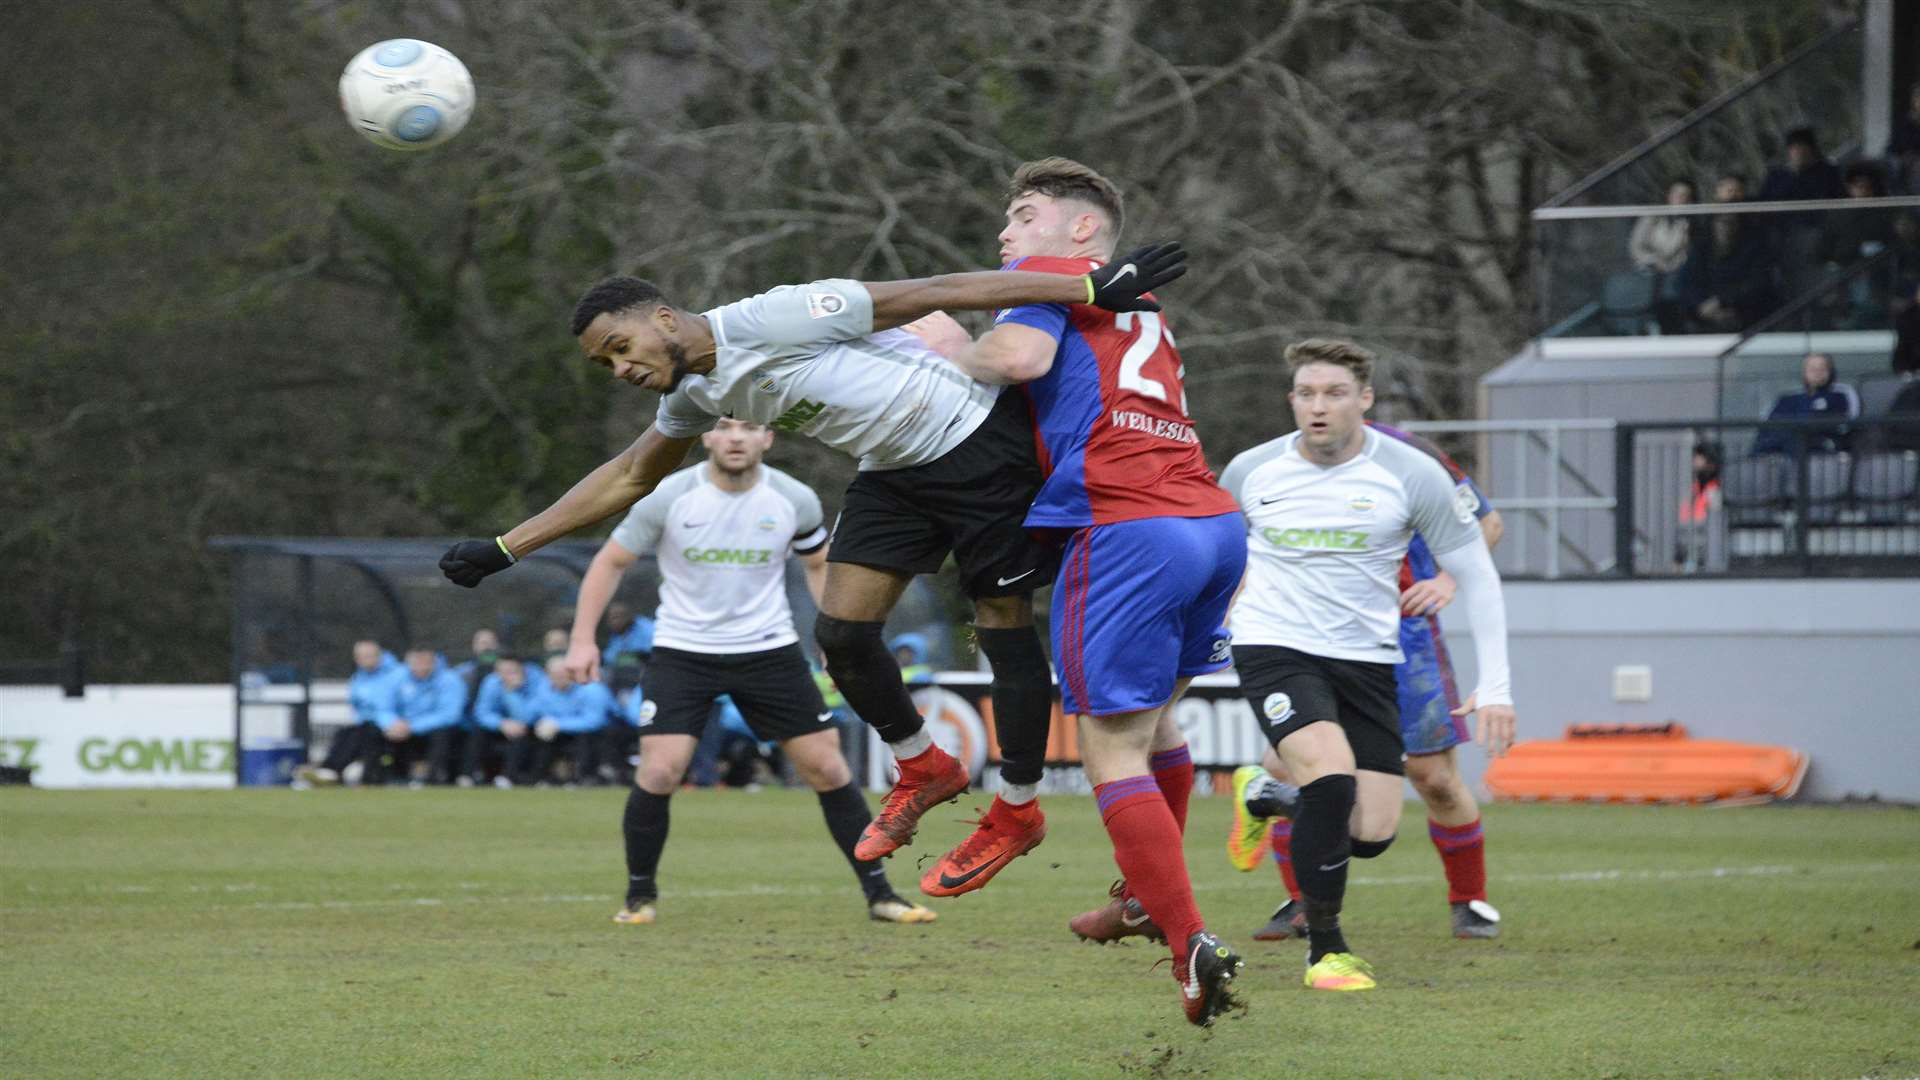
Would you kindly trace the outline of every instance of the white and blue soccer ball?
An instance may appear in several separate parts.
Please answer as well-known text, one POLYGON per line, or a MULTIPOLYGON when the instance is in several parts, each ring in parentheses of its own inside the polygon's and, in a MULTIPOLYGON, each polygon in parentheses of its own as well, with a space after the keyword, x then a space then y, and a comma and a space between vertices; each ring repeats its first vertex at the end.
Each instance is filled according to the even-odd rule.
POLYGON ((473 80, 463 63, 448 50, 427 42, 403 38, 378 42, 359 53, 347 64, 339 83, 340 103, 352 127, 372 142, 389 149, 415 152, 444 143, 462 130, 470 118, 476 101, 473 80))

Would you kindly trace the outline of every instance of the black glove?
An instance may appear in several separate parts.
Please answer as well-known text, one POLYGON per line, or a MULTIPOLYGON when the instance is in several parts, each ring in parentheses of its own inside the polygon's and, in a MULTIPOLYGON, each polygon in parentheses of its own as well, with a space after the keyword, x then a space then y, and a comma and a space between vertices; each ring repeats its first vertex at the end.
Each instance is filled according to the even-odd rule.
POLYGON ((485 577, 510 567, 517 561, 498 538, 483 540, 477 539, 463 540, 452 546, 439 562, 439 568, 448 579, 463 587, 474 588, 485 577))
POLYGON ((1144 295, 1184 275, 1186 271, 1186 254, 1178 242, 1139 247, 1087 274, 1090 292, 1089 303, 1112 311, 1160 311, 1160 305, 1144 295))

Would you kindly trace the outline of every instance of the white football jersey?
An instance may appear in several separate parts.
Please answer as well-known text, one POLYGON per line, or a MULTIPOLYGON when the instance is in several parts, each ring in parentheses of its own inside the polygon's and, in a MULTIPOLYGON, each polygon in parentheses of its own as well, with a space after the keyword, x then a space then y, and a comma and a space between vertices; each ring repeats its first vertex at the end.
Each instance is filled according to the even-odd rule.
POLYGON ((661 433, 678 439, 697 435, 722 416, 769 425, 779 431, 806 435, 858 458, 862 470, 903 468, 933 462, 963 441, 986 418, 1001 388, 975 381, 904 329, 872 331, 872 297, 859 281, 832 279, 781 287, 704 313, 716 342, 716 368, 707 375, 687 375, 673 393, 662 396, 654 425, 661 433))
POLYGON ((762 464, 760 481, 746 492, 729 492, 712 483, 707 462, 674 473, 631 508, 610 538, 635 556, 656 553, 662 582, 653 644, 701 653, 747 653, 775 648, 798 641, 785 586, 788 554, 810 554, 828 543, 820 501, 810 488, 785 473, 762 464))
POLYGON ((1419 532, 1436 555, 1445 555, 1481 539, 1473 509, 1456 497, 1453 481, 1437 461, 1414 447, 1365 428, 1363 448, 1354 458, 1331 468, 1312 463, 1298 451, 1299 432, 1265 443, 1235 457, 1221 476, 1221 485, 1237 499, 1249 524, 1249 561, 1244 586, 1230 614, 1233 643, 1280 645, 1321 657, 1401 664, 1399 570, 1413 534, 1419 532))

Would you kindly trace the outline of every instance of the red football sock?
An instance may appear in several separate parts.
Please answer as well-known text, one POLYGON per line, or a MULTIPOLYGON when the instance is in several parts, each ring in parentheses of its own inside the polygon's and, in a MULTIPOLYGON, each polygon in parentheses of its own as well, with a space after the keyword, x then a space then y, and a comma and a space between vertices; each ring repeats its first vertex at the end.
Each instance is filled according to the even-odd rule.
POLYGON ((1190 795, 1193 787, 1195 774, 1188 747, 1185 743, 1178 747, 1151 754, 1150 762, 1153 778, 1160 789, 1180 831, 1184 834, 1190 795))
POLYGON ((1302 901, 1302 894, 1295 875, 1291 858, 1290 847, 1292 824, 1290 820, 1279 819, 1274 821, 1270 833, 1272 855, 1289 896, 1294 902, 1302 901))
POLYGON ((1104 824, 1113 844, 1115 860, 1127 884, 1128 893, 1139 900, 1156 924, 1165 932, 1176 960, 1183 958, 1187 938, 1203 928, 1184 862, 1180 830, 1153 776, 1141 774, 1094 786, 1104 824))
POLYGON ((1445 826, 1429 819, 1430 836, 1441 857, 1449 888, 1449 903, 1487 899, 1483 833, 1480 819, 1476 818, 1473 822, 1459 826, 1445 826))

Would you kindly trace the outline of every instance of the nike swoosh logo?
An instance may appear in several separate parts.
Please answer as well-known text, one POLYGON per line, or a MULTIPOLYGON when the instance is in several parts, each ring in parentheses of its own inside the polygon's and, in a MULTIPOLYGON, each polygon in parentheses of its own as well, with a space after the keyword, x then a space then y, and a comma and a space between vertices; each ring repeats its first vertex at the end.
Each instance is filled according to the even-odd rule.
POLYGON ((1122 924, 1128 927, 1136 927, 1148 921, 1150 916, 1144 913, 1137 918, 1131 918, 1122 913, 1121 918, 1122 924))
POLYGON ((1268 505, 1268 504, 1280 501, 1285 497, 1275 497, 1263 498, 1259 500, 1259 505, 1268 505))
POLYGON ((832 722, 834 714, 830 711, 819 713, 816 719, 822 723, 832 722))
POLYGON ((1126 277, 1135 273, 1137 269, 1133 263, 1126 264, 1107 281, 1110 286, 1117 284, 1126 277))
POLYGON ((981 863, 970 870, 958 876, 952 876, 942 873, 939 878, 940 885, 944 888, 956 888, 969 882, 988 870, 1007 861, 1004 856, 981 863))
POLYGON ((1344 866, 1350 861, 1350 857, 1329 865, 1322 865, 1319 869, 1324 872, 1330 872, 1344 866))
POLYGON ((684 522, 682 527, 690 529, 701 528, 708 524, 707 522, 696 523, 690 522, 684 522))
POLYGON ((1002 587, 1018 581, 1030 575, 1035 572, 1032 568, 1024 573, 1010 577, 1002 577, 997 580, 997 584, 1002 587))

